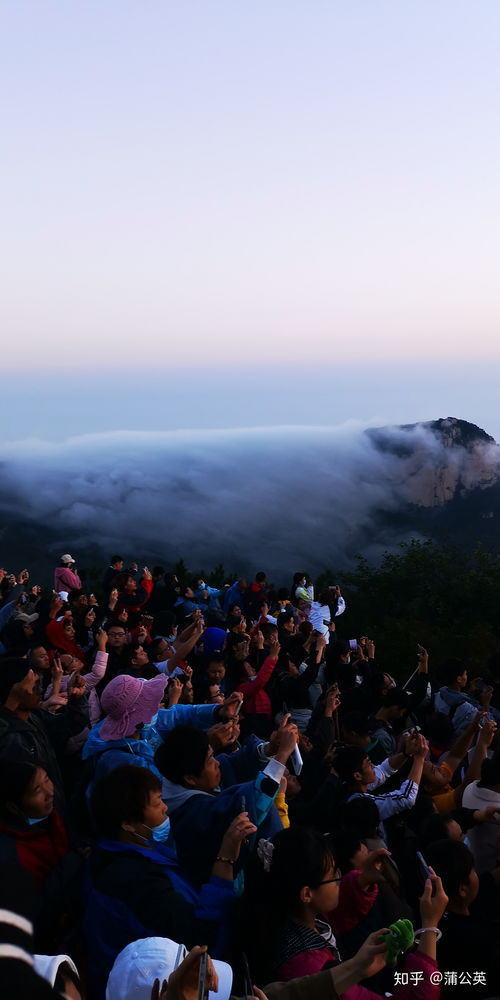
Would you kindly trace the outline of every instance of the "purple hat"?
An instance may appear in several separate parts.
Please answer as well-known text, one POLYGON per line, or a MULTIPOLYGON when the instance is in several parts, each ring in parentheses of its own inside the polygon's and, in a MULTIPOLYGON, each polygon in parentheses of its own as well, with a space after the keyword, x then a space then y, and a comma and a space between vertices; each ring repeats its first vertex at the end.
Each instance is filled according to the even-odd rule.
POLYGON ((139 723, 149 723, 159 708, 168 679, 165 675, 161 674, 149 680, 127 675, 120 675, 114 678, 106 687, 101 698, 101 705, 106 717, 101 727, 100 736, 102 740, 118 740, 132 735, 139 723))

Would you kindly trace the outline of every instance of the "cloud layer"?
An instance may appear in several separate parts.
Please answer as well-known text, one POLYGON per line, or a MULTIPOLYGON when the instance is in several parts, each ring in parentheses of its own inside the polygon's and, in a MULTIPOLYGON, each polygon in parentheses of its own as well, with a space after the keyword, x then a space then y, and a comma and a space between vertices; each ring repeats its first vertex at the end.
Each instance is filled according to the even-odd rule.
MULTIPOLYGON (((383 429, 383 449, 363 427, 349 422, 339 427, 294 427, 236 431, 122 432, 81 436, 56 445, 33 440, 4 445, 0 451, 3 487, 0 509, 4 528, 17 522, 42 526, 50 536, 52 555, 74 550, 83 566, 87 549, 99 549, 105 557, 113 550, 172 563, 182 556, 190 568, 211 567, 221 560, 229 571, 250 572, 263 567, 288 573, 304 567, 312 572, 344 566, 360 548, 372 557, 395 540, 389 526, 381 534, 374 531, 378 512, 393 512, 417 495, 424 477, 443 476, 443 469, 454 469, 453 480, 470 458, 464 447, 448 448, 426 427, 383 429)), ((498 447, 481 445, 481 460, 491 470, 498 462, 498 447)))

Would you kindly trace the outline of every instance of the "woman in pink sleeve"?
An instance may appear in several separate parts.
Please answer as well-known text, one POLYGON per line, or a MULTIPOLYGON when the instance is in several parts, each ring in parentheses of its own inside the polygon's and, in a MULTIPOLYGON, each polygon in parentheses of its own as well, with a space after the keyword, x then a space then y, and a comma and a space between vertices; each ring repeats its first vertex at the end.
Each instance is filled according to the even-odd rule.
MULTIPOLYGON (((355 955, 343 963, 332 930, 324 915, 336 909, 339 901, 339 886, 342 876, 336 866, 330 841, 323 835, 304 827, 292 827, 277 833, 272 842, 260 841, 258 851, 266 873, 250 888, 249 897, 260 898, 261 913, 254 913, 260 933, 258 953, 252 957, 251 966, 259 967, 266 982, 287 981, 331 969, 336 991, 347 1000, 378 1000, 380 994, 357 984, 383 970, 387 963, 386 946, 379 936, 388 930, 384 928, 370 935, 355 955)), ((436 932, 429 929, 422 933, 416 950, 406 955, 403 970, 409 977, 408 985, 397 985, 391 994, 398 1000, 439 1000, 440 987, 431 983, 431 974, 437 971, 436 956, 436 932)), ((442 916, 448 901, 439 878, 433 876, 436 893, 432 896, 432 881, 428 878, 420 904, 421 928, 435 928, 442 916)))

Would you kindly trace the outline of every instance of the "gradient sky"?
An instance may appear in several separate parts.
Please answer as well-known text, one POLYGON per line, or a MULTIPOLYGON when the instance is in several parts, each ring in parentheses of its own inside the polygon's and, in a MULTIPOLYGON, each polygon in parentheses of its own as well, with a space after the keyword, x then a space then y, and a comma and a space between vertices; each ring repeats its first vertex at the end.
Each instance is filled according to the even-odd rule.
POLYGON ((249 426, 270 423, 334 423, 349 418, 402 422, 451 414, 475 421, 500 438, 496 399, 499 370, 500 148, 500 6, 497 0, 342 0, 178 0, 5 0, 0 4, 2 123, 2 202, 0 231, 2 362, 7 375, 4 396, 13 421, 1 437, 36 433, 53 438, 90 429, 249 426))

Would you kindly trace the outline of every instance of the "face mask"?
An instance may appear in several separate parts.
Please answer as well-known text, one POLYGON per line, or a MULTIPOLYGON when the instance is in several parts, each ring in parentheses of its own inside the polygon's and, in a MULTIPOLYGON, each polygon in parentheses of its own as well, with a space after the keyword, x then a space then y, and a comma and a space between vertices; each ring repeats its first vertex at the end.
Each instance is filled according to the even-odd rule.
POLYGON ((170 820, 168 816, 163 822, 163 823, 153 828, 150 827, 146 824, 142 824, 145 828, 150 830, 150 837, 148 838, 144 837, 136 832, 134 834, 137 839, 143 841, 145 845, 149 845, 153 842, 158 843, 163 843, 167 841, 170 833, 170 820))
POLYGON ((170 820, 168 816, 163 822, 163 823, 153 828, 150 828, 153 841, 160 843, 164 843, 168 840, 170 832, 170 820))
POLYGON ((44 816, 45 817, 34 818, 26 817, 26 821, 28 825, 33 826, 38 824, 44 821, 44 820, 48 818, 44 816))

